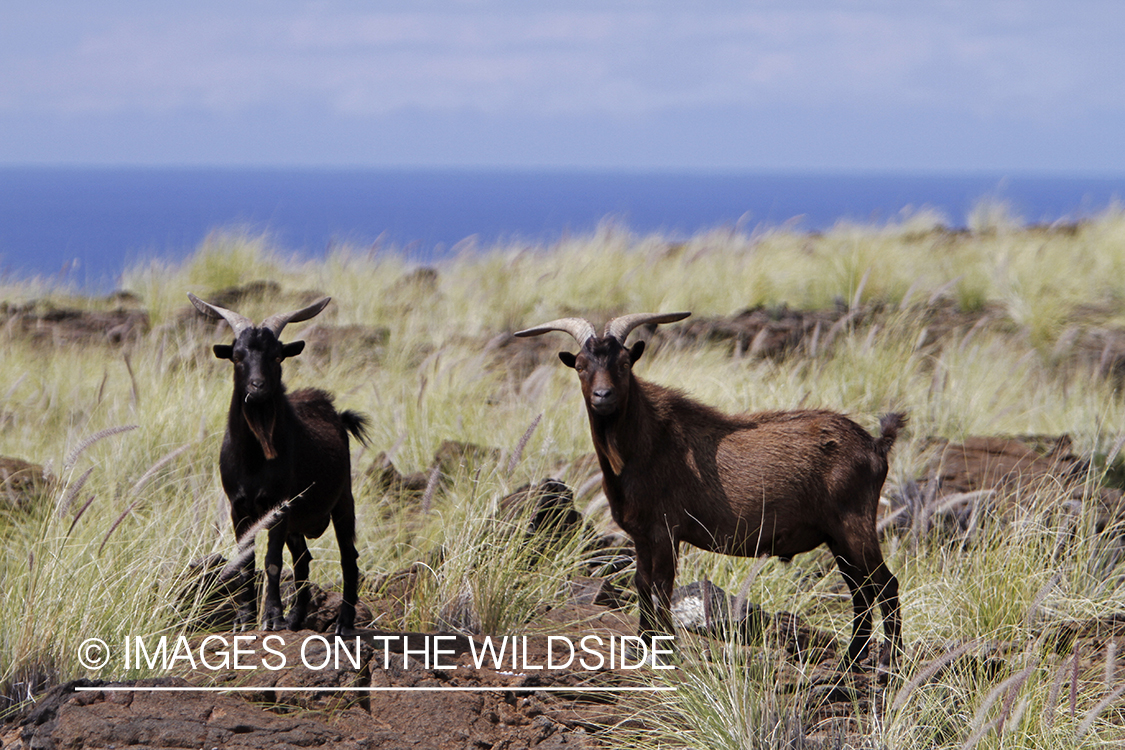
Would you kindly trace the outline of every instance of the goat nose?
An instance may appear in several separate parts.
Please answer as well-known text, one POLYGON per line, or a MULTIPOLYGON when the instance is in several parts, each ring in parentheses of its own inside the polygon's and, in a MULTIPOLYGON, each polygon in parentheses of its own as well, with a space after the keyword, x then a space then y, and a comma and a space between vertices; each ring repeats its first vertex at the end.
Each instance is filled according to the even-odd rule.
POLYGON ((602 388, 600 389, 595 389, 593 392, 593 396, 597 399, 607 399, 613 396, 613 390, 609 388, 602 388))
POLYGON ((257 390, 262 389, 265 385, 265 380, 260 378, 255 378, 249 380, 248 384, 251 389, 257 390))

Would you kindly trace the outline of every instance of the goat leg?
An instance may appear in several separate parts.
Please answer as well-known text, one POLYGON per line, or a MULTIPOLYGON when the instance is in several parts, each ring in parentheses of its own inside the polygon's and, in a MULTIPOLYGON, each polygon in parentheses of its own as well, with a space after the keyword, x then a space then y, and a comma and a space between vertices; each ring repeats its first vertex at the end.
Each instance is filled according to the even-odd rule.
MULTIPOLYGON (((674 635, 675 631, 671 613, 671 601, 674 585, 678 555, 677 545, 669 538, 657 540, 650 561, 650 576, 652 595, 655 611, 656 626, 660 634, 674 635)), ((650 635, 647 640, 647 646, 654 651, 652 667, 656 665, 655 642, 650 635)))
POLYGON ((298 533, 291 533, 286 540, 293 562, 295 593, 294 602, 286 619, 286 628, 295 631, 301 629, 304 624, 307 614, 310 597, 310 589, 308 581, 309 569, 312 557, 303 534, 298 533))
POLYGON ((269 529, 268 536, 268 546, 265 560, 266 568, 266 590, 264 614, 264 629, 270 631, 280 630, 284 626, 282 602, 280 592, 280 579, 283 551, 286 538, 285 524, 277 524, 269 529))
POLYGON ((639 621, 638 636, 649 641, 653 635, 661 634, 672 635, 674 630, 671 614, 671 596, 673 591, 677 556, 675 546, 671 539, 664 535, 650 546, 646 540, 634 539, 637 556, 637 572, 635 578, 639 601, 639 621))
POLYGON ((355 526, 354 499, 349 488, 333 510, 333 526, 340 553, 343 582, 343 595, 336 627, 336 633, 341 636, 354 629, 356 606, 358 599, 358 553, 355 541, 355 526))
POLYGON ((878 666, 881 673, 880 678, 884 675, 889 676, 902 654, 904 649, 902 634, 898 580, 882 562, 875 572, 876 590, 882 616, 886 642, 880 655, 878 666))
POLYGON ((242 565, 238 573, 238 587, 236 593, 236 614, 234 626, 235 630, 241 632, 254 628, 257 620, 258 589, 256 572, 254 566, 254 560, 252 555, 249 560, 242 565))
POLYGON ((845 665, 848 670, 857 670, 868 655, 872 633, 872 611, 875 604, 875 587, 871 580, 871 574, 855 563, 846 554, 837 552, 835 556, 837 564, 844 579, 850 590, 853 604, 853 619, 852 636, 848 649, 847 660, 845 665))
POLYGON ((671 616, 671 596, 674 584, 676 551, 671 540, 666 537, 650 547, 643 539, 635 538, 637 572, 635 578, 638 595, 639 615, 638 635, 645 644, 644 650, 640 651, 630 644, 625 654, 634 661, 648 658, 646 653, 655 648, 654 635, 674 635, 674 628, 671 616))
POLYGON ((671 615, 671 599, 674 587, 677 559, 677 551, 675 545, 669 537, 658 537, 653 547, 650 559, 650 582, 654 599, 656 626, 657 631, 662 634, 674 634, 674 627, 671 615))
MULTIPOLYGON (((250 537, 245 558, 238 568, 237 576, 238 584, 234 594, 236 609, 234 629, 241 632, 254 628, 257 622, 258 587, 255 567, 254 540, 250 537)), ((241 540, 253 524, 251 519, 236 513, 232 505, 232 519, 236 537, 241 540)))
POLYGON ((655 627, 657 618, 653 596, 651 572, 651 551, 647 544, 641 539, 635 537, 634 542, 636 557, 636 570, 634 581, 638 596, 638 606, 639 614, 638 635, 643 639, 651 636, 657 632, 655 627))

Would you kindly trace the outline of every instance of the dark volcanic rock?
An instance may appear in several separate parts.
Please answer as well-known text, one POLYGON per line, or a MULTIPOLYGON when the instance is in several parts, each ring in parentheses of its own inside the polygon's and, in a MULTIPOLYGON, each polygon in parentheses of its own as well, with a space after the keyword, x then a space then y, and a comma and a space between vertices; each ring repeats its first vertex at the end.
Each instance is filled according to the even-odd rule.
POLYGON ((0 511, 26 511, 31 509, 38 498, 42 497, 54 484, 54 478, 41 466, 17 458, 0 456, 0 511))
POLYGON ((778 612, 773 616, 771 627, 773 633, 781 642, 789 653, 802 661, 815 662, 823 661, 836 655, 836 644, 833 635, 829 632, 812 627, 800 616, 787 612, 778 612))
POLYGON ((361 363, 379 360, 383 353, 390 338, 390 329, 383 327, 373 327, 357 325, 345 325, 341 326, 317 324, 301 330, 298 337, 306 342, 306 353, 318 358, 337 360, 349 360, 361 363))
POLYGON ((15 731, 4 738, 4 750, 15 740, 24 744, 11 747, 80 749, 89 748, 272 748, 327 747, 357 748, 362 746, 321 721, 269 712, 232 695, 165 692, 120 692, 101 690, 77 692, 76 688, 145 687, 188 687, 190 683, 178 678, 162 678, 126 683, 81 680, 57 686, 39 699, 15 731))
POLYGON ((502 368, 512 375, 518 381, 525 381, 540 365, 551 364, 552 359, 557 364, 556 354, 560 349, 560 343, 548 336, 521 338, 516 337, 510 333, 502 333, 489 340, 483 350, 490 356, 496 367, 502 368))
POLYGON ((619 608, 624 606, 630 598, 619 588, 606 578, 579 576, 572 579, 570 583, 572 600, 576 603, 582 605, 598 605, 613 608, 619 608))
POLYGON ((924 534, 935 528, 954 533, 968 531, 985 514, 1004 519, 1016 512, 1034 509, 1046 498, 1061 498, 1060 510, 1073 514, 1085 503, 1093 503, 1099 531, 1125 517, 1121 490, 1109 487, 1089 486, 1091 474, 1089 462, 1075 454, 1069 436, 973 436, 960 443, 935 441, 936 450, 922 477, 908 484, 892 497, 892 509, 879 525, 924 534))
POLYGON ((842 305, 830 310, 799 310, 783 305, 772 308, 758 306, 724 318, 691 318, 678 325, 658 328, 654 336, 654 343, 671 342, 678 346, 695 345, 706 342, 727 344, 733 354, 763 357, 778 357, 794 351, 804 345, 811 355, 829 345, 844 325, 860 323, 868 311, 850 311, 842 305))
POLYGON ((405 499, 410 499, 423 496, 431 481, 435 482, 435 491, 445 489, 457 474, 483 463, 499 461, 501 454, 500 449, 452 440, 444 440, 434 454, 429 471, 403 474, 393 464, 385 452, 378 453, 364 473, 365 479, 379 492, 405 499))
POLYGON ((94 311, 57 307, 47 302, 32 302, 24 305, 12 305, 0 302, 0 326, 12 335, 30 339, 37 343, 57 345, 75 345, 102 344, 121 345, 134 340, 149 331, 150 323, 148 314, 142 310, 122 308, 108 311, 94 311))
POLYGON ((513 520, 527 516, 527 534, 532 535, 542 531, 555 538, 559 538, 580 529, 583 521, 582 515, 575 508, 573 491, 563 483, 553 478, 547 478, 538 483, 525 485, 501 499, 499 504, 501 517, 513 520))
POLYGON ((365 471, 364 475, 376 491, 402 497, 421 497, 428 483, 428 475, 421 472, 404 475, 395 468, 385 452, 379 452, 365 471))
POLYGON ((502 452, 497 448, 454 440, 444 440, 434 454, 433 464, 446 476, 452 476, 459 471, 483 463, 499 461, 502 452))

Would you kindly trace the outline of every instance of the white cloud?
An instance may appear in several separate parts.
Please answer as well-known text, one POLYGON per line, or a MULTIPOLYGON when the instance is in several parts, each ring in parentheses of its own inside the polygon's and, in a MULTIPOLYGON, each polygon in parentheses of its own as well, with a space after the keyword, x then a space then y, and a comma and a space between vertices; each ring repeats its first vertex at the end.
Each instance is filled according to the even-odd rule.
POLYGON ((158 112, 182 110, 317 110, 348 116, 378 116, 405 111, 591 115, 635 117, 690 107, 797 108, 830 112, 839 107, 944 108, 979 116, 1074 117, 1091 108, 1122 108, 1125 88, 1118 76, 1125 54, 1109 29, 1121 29, 1122 12, 1108 3, 853 3, 773 2, 711 6, 631 4, 533 6, 520 3, 426 3, 376 11, 365 3, 267 3, 164 6, 137 2, 38 16, 29 10, 13 16, 0 36, 0 111, 74 114, 121 111, 158 112), (43 39, 43 44, 16 43, 20 36, 43 39))

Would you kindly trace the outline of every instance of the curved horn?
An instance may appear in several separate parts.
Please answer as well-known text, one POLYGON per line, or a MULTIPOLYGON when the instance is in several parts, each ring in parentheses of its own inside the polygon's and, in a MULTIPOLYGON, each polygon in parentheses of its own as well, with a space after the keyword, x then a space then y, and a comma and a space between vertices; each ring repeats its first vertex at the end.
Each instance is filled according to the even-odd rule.
POLYGON ((203 301, 191 293, 187 294, 195 308, 209 318, 216 319, 221 317, 230 325, 236 338, 242 331, 253 327, 253 322, 241 314, 203 301))
POLYGON ((677 312, 675 313, 640 313, 626 315, 611 319, 605 326, 604 337, 610 337, 614 338, 623 345, 630 332, 643 324, 655 324, 676 322, 689 316, 691 312, 677 312))
POLYGON ((331 297, 324 297, 308 306, 297 311, 288 313, 271 315, 262 322, 261 327, 270 330, 276 337, 280 337, 280 333, 288 323, 305 321, 319 314, 329 303, 331 297))
POLYGON ((570 334, 578 343, 580 347, 584 346, 589 339, 596 336, 596 332, 592 324, 583 318, 572 317, 555 320, 545 324, 516 332, 514 335, 518 337, 525 337, 534 336, 553 331, 560 331, 570 334))

